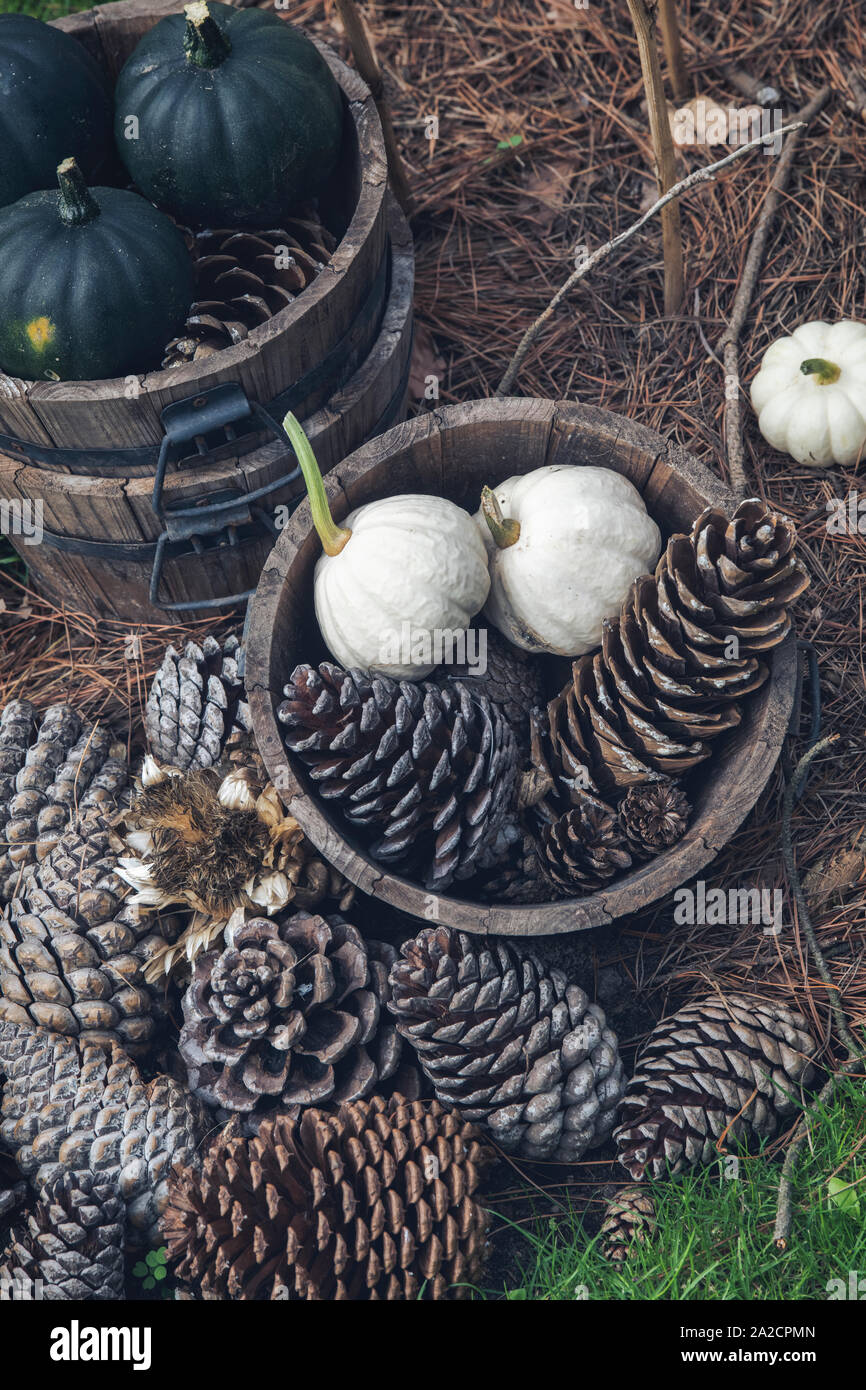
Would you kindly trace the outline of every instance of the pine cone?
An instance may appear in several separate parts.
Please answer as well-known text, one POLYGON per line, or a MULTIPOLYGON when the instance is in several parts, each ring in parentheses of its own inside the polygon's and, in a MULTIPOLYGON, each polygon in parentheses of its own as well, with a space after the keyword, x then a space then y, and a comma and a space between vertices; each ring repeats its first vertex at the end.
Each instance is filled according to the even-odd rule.
POLYGON ((230 636, 222 644, 212 637, 207 637, 200 646, 189 640, 181 655, 172 645, 168 647, 150 689, 145 712, 145 730, 151 753, 161 764, 185 770, 194 767, 209 767, 219 764, 232 744, 246 744, 251 728, 249 708, 245 700, 242 671, 242 650, 236 637, 230 636))
POLYGON ((223 1131, 204 1159, 202 1174, 176 1170, 162 1230, 179 1277, 201 1287, 205 1296, 247 1300, 333 1301, 402 1300, 462 1298, 481 1271, 487 1217, 474 1195, 487 1157, 473 1128, 434 1102, 407 1102, 399 1095, 386 1102, 379 1096, 341 1106, 336 1115, 312 1108, 264 1121, 252 1141, 240 1137, 236 1120, 223 1131))
POLYGON ((302 1105, 353 1100, 370 1094, 380 1082, 396 1073, 403 1045, 383 1006, 389 997, 388 974, 397 952, 384 942, 368 940, 340 917, 325 918, 297 911, 273 919, 255 918, 234 929, 232 945, 208 952, 199 958, 183 1002, 184 1023, 179 1044, 194 1092, 212 1105, 246 1113, 270 1101, 302 1105))
POLYGON ((120 1041, 133 1056, 143 1056, 151 1044, 162 1010, 159 995, 148 986, 143 970, 152 956, 181 929, 179 919, 142 916, 129 900, 127 887, 116 874, 118 838, 99 810, 86 811, 63 833, 47 857, 28 878, 21 897, 11 900, 0 922, 0 1020, 34 1024, 102 1046, 120 1041))
POLYGON ((716 1142, 724 1134, 726 1143, 742 1138, 773 1138, 782 1119, 796 1113, 799 1094, 813 1081, 817 1048, 805 1018, 779 1004, 767 1001, 756 1002, 735 992, 719 999, 714 995, 690 1003, 656 1025, 638 1056, 636 1073, 628 1085, 615 1138, 620 1162, 635 1181, 675 1174, 692 1165, 710 1162, 717 1155, 716 1142))
POLYGON ((168 344, 161 367, 169 368, 205 358, 248 337, 249 332, 293 302, 327 264, 337 244, 312 207, 303 218, 287 220, 285 228, 254 232, 230 229, 207 230, 194 234, 183 229, 194 263, 196 300, 188 315, 183 334, 168 344))
POLYGON ((0 1285, 5 1278, 18 1284, 22 1291, 49 1301, 107 1301, 124 1299, 124 1208, 122 1199, 109 1182, 99 1180, 90 1172, 65 1172, 47 1184, 33 1212, 11 1234, 9 1245, 0 1258, 0 1285))
POLYGON ((342 909, 351 903, 355 890, 313 851, 296 820, 285 813, 273 784, 263 782, 254 768, 194 768, 184 773, 160 766, 151 756, 142 765, 142 790, 123 817, 127 847, 135 853, 119 858, 118 873, 136 891, 131 903, 147 907, 185 904, 198 914, 183 939, 148 966, 148 978, 154 980, 185 953, 190 960, 220 936, 232 914, 243 908, 275 913, 291 902, 302 908, 315 907, 327 897, 338 897, 342 909))
POLYGON ((632 859, 615 811, 597 798, 584 794, 576 805, 550 824, 543 826, 540 836, 545 870, 556 885, 565 892, 592 892, 600 889, 631 866, 632 859))
POLYGON ((627 1186, 619 1191, 607 1206, 600 1233, 601 1241, 601 1252, 604 1258, 620 1266, 626 1262, 635 1244, 642 1244, 652 1236, 656 1226, 655 1202, 643 1186, 627 1186))
POLYGON ((480 941, 444 927, 426 928, 401 948, 404 958, 391 969, 392 1002, 388 1005, 405 1040, 412 1044, 440 1102, 457 1107, 463 1118, 483 1122, 503 1150, 537 1160, 575 1161, 588 1148, 601 1143, 611 1131, 624 1084, 616 1037, 607 1026, 603 1011, 557 969, 547 970, 531 953, 521 959, 505 941, 480 941))
POLYGON ((637 785, 630 788, 618 806, 617 812, 621 829, 625 832, 630 848, 637 857, 653 857, 672 847, 683 835, 687 826, 691 808, 686 794, 676 782, 662 781, 637 785))
POLYGON ((549 875, 539 851, 539 843, 533 834, 514 822, 508 825, 507 848, 479 886, 479 894, 488 902, 507 902, 525 904, 535 904, 553 901, 564 895, 549 875))
POLYGON ((753 499, 740 504, 730 522, 721 512, 709 508, 695 522, 690 536, 672 536, 654 574, 635 581, 617 617, 604 625, 602 650, 575 662, 572 681, 548 706, 549 757, 556 777, 575 776, 575 769, 588 768, 603 794, 663 777, 678 778, 710 756, 712 741, 741 722, 740 701, 763 684, 769 672, 759 657, 785 639, 792 625, 787 607, 809 586, 808 574, 793 552, 796 536, 793 525, 753 499))
POLYGON ((486 669, 483 674, 475 674, 473 666, 463 665, 439 669, 432 678, 442 687, 458 680, 472 692, 486 697, 500 708, 511 726, 521 753, 526 753, 529 745, 529 722, 531 711, 545 702, 542 667, 537 657, 513 646, 493 628, 478 629, 485 634, 486 649, 478 655, 486 657, 486 669))
POLYGON ((200 1162, 199 1147, 211 1124, 199 1100, 172 1078, 161 1074, 145 1084, 132 1060, 116 1046, 108 1056, 104 1050, 33 1026, 0 1021, 0 1072, 5 1078, 0 1115, 0 1148, 13 1155, 22 1173, 40 1187, 67 1171, 89 1171, 123 1197, 126 1209, 128 1244, 137 1246, 159 1244, 159 1217, 166 1203, 168 1173, 173 1164, 192 1166, 200 1162))
POLYGON ((13 897, 22 887, 25 868, 47 855, 77 810, 114 807, 128 784, 128 770, 124 746, 115 742, 107 728, 85 724, 76 711, 66 704, 52 705, 40 714, 29 701, 12 701, 0 711, 0 899, 13 897))
POLYGON ((455 880, 470 877, 509 811, 516 783, 518 758, 513 732, 496 706, 457 681, 443 690, 428 682, 420 685, 345 670, 326 662, 317 667, 297 666, 277 715, 287 727, 286 745, 306 763, 319 796, 337 801, 352 825, 385 831, 369 850, 375 859, 405 871, 422 872, 428 889, 443 890, 455 880))

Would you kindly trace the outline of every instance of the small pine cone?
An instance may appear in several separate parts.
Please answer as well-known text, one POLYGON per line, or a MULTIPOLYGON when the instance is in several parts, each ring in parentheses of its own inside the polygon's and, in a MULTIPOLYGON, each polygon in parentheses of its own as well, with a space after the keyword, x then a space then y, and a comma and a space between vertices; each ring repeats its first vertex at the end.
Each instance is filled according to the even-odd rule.
POLYGON ((475 1194, 487 1156, 473 1128, 437 1103, 374 1098, 343 1105, 335 1114, 313 1109, 287 1112, 261 1124, 256 1138, 243 1139, 236 1119, 218 1137, 204 1159, 201 1174, 177 1169, 172 1177, 170 1202, 163 1220, 163 1234, 178 1278, 201 1288, 204 1297, 239 1300, 362 1301, 463 1298, 481 1273, 487 1217, 475 1194))
POLYGON ((617 808, 619 823, 627 838, 629 846, 637 857, 653 857, 670 848, 682 838, 687 826, 691 808, 686 794, 677 783, 665 780, 659 782, 640 784, 629 789, 617 808))
POLYGON ((456 879, 465 879, 477 871, 485 852, 512 806, 519 762, 514 734, 498 707, 457 681, 442 688, 428 682, 421 685, 345 670, 324 662, 317 669, 300 665, 293 673, 277 715, 287 727, 286 745, 305 762, 320 797, 334 800, 353 825, 384 832, 369 850, 374 858, 405 871, 421 872, 430 890, 444 890, 456 879))
POLYGON ((577 805, 541 829, 541 843, 546 871, 557 886, 565 892, 589 893, 600 889, 631 866, 632 858, 614 810, 596 798, 584 793, 577 805))
POLYGON ((493 628, 481 628, 487 648, 478 655, 486 658, 486 670, 481 674, 475 674, 472 665, 461 665, 441 669, 433 675, 438 685, 457 680, 471 691, 483 695, 500 707, 512 728, 521 753, 529 750, 529 721, 532 710, 545 702, 542 667, 537 657, 513 646, 493 628))
POLYGON ((230 636, 222 643, 209 636, 199 645, 189 640, 181 655, 172 645, 168 647, 150 689, 145 712, 145 730, 151 754, 162 764, 185 770, 195 767, 211 767, 220 763, 231 745, 247 742, 251 727, 249 709, 244 697, 242 648, 236 636, 230 636))
POLYGON ((195 297, 182 334, 167 345, 162 367, 169 368, 210 357, 213 353, 247 339, 250 332, 289 305, 310 284, 329 261, 336 243, 313 208, 306 208, 304 216, 288 220, 284 228, 265 230, 210 229, 194 234, 183 229, 192 256, 196 282, 195 297))
POLYGON ((512 833, 507 837, 507 847, 485 876, 479 887, 479 893, 485 901, 535 904, 553 901, 562 896, 562 890, 551 880, 539 851, 540 847, 535 835, 512 822, 505 828, 512 833))
POLYGON ((388 973, 397 952, 384 942, 365 940, 353 926, 338 917, 324 918, 297 911, 272 919, 257 917, 234 929, 230 946, 200 955, 183 1002, 184 1023, 179 1044, 193 1090, 209 1104, 247 1113, 270 1103, 307 1105, 360 1099, 397 1071, 403 1045, 384 1007, 389 996, 388 973))
POLYGON ((146 1084, 131 1059, 116 1046, 109 1057, 106 1051, 32 1025, 0 1022, 0 1073, 5 1077, 0 1110, 0 1149, 14 1156, 21 1172, 39 1188, 69 1170, 90 1172, 122 1196, 126 1210, 128 1245, 148 1247, 160 1243, 159 1218, 166 1204, 168 1173, 174 1164, 198 1166, 202 1141, 211 1126, 201 1102, 170 1076, 159 1075, 146 1084))
POLYGON ((124 746, 115 742, 108 729, 83 723, 78 713, 68 705, 52 705, 40 714, 29 701, 12 701, 0 711, 0 898, 10 898, 21 889, 28 866, 46 857, 76 811, 98 806, 107 810, 115 806, 128 785, 128 770, 124 746))
POLYGON ((118 1301, 124 1299, 124 1203, 110 1182, 96 1178, 90 1171, 62 1173, 46 1185, 33 1212, 13 1231, 5 1254, 0 1254, 0 1283, 6 1278, 47 1301, 118 1301))
POLYGON ((635 1075, 629 1083, 615 1135, 620 1163, 636 1182, 648 1176, 657 1179, 712 1160, 717 1154, 716 1143, 724 1133, 726 1144, 738 1139, 771 1138, 778 1132, 781 1120, 796 1113, 798 1096, 814 1079, 817 1046, 804 1017, 775 1002, 752 1000, 735 992, 720 999, 714 995, 692 1002, 656 1025, 638 1056, 635 1075))
POLYGON ((643 1186, 626 1186, 608 1203, 600 1233, 601 1239, 601 1252, 604 1258, 620 1266, 626 1262, 635 1244, 642 1244, 652 1237, 656 1224, 655 1204, 648 1191, 643 1186))
POLYGON ((118 840, 110 825, 99 811, 87 811, 63 833, 49 854, 27 880, 22 896, 12 900, 0 921, 0 1020, 35 1024, 103 1046, 120 1041, 133 1056, 145 1055, 163 1012, 159 996, 147 983, 144 972, 148 959, 180 930, 180 921, 170 918, 158 920, 142 915, 128 901, 128 889, 116 873, 118 840))
POLYGON ((531 953, 521 959, 505 941, 481 941, 445 927, 427 928, 401 947, 404 958, 392 968, 390 1007, 402 1035, 415 1049, 439 1100, 458 1109, 463 1118, 483 1122, 503 1150, 537 1160, 576 1161, 586 1149, 603 1142, 613 1127, 616 1109, 625 1087, 616 1036, 607 1026, 604 1012, 558 970, 545 968, 531 953))

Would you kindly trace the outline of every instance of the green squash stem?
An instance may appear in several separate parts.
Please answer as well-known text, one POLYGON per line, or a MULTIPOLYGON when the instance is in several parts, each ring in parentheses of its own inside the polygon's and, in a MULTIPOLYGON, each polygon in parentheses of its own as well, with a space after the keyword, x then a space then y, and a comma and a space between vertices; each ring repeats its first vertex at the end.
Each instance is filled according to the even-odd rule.
POLYGON ((805 375, 816 375, 818 385, 833 384, 838 381, 842 371, 838 365, 821 358, 803 360, 800 366, 800 371, 805 375))
POLYGON ((481 510, 493 538, 498 548, 505 549, 516 543, 520 535, 520 523, 512 519, 504 518, 499 502, 493 490, 486 486, 482 489, 481 502, 481 510))
POLYGON ((82 226, 94 220, 101 214, 99 206, 88 189, 86 182, 74 158, 67 158, 57 167, 57 178, 60 192, 59 196, 58 209, 61 220, 68 226, 82 226))
POLYGON ((210 12, 206 0, 196 0, 183 8, 186 18, 186 32, 184 40, 184 50, 188 60, 200 68, 213 69, 221 65, 231 52, 231 42, 210 12))
POLYGON ((337 526, 331 514, 321 473, 311 445, 297 418, 290 411, 283 420, 283 428, 295 452, 305 482, 314 524, 326 554, 333 557, 341 552, 352 535, 351 529, 337 526))

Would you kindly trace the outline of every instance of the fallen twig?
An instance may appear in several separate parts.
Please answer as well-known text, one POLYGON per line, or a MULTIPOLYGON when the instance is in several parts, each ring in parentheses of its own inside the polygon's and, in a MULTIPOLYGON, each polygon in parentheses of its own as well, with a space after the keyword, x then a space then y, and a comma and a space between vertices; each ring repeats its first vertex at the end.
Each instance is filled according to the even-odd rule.
POLYGON ((691 95, 689 77, 684 57, 676 8, 676 0, 658 0, 658 14, 664 50, 669 72, 674 99, 678 103, 686 103, 691 95))
POLYGON ((343 24, 359 73, 370 89, 380 118, 387 155, 392 190, 403 211, 408 215, 412 206, 411 192, 398 146, 389 107, 385 93, 381 69, 364 19, 353 0, 336 0, 336 6, 343 24))
POLYGON ((698 184, 713 181, 718 171, 750 151, 765 143, 767 139, 799 129, 803 122, 793 122, 784 126, 771 137, 762 135, 738 147, 716 162, 694 171, 674 185, 631 225, 584 258, 554 295, 547 306, 525 332, 494 394, 499 398, 508 394, 530 348, 559 306, 577 284, 600 263, 632 237, 654 216, 670 202, 698 184))
POLYGON ((792 131, 786 141, 767 194, 749 249, 727 329, 720 343, 723 350, 725 378, 724 434, 730 486, 737 497, 743 497, 747 489, 745 471, 740 404, 739 339, 750 305, 761 267, 768 233, 789 177, 799 137, 798 133, 823 107, 830 95, 830 88, 826 86, 794 117, 792 124, 782 129, 792 131))
POLYGON ((836 741, 836 735, 830 735, 817 743, 802 756, 786 788, 782 814, 782 854, 810 955, 826 988, 837 1033, 847 1050, 848 1057, 828 1078, 818 1095, 800 1117, 787 1150, 781 1173, 773 1235, 773 1242, 780 1251, 787 1249, 793 1218, 793 1180, 799 1154, 808 1136, 810 1126, 819 1111, 832 1097, 840 1076, 850 1074, 864 1064, 864 1049, 851 1032, 841 1001, 816 935, 794 857, 791 822, 797 793, 814 758, 836 741))

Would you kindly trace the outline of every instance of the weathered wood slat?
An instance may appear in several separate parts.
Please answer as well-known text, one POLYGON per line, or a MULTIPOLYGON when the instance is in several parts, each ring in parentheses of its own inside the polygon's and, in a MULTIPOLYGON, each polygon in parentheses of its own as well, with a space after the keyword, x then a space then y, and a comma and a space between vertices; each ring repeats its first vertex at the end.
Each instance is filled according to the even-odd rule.
MULTIPOLYGON (((258 748, 284 801, 319 850, 365 892, 420 919, 439 921, 471 932, 523 936, 563 933, 596 927, 648 905, 700 871, 726 843, 757 800, 781 749, 793 705, 796 671, 796 647, 793 636, 772 654, 772 679, 747 703, 742 724, 720 747, 696 797, 686 837, 668 853, 626 875, 606 891, 546 906, 481 905, 455 896, 430 894, 375 862, 326 804, 312 795, 303 767, 286 753, 275 711, 294 665, 325 655, 312 613, 312 574, 321 551, 306 502, 297 510, 267 560, 251 607, 247 646, 247 682, 258 748)), ((642 492, 649 509, 666 533, 687 529, 706 504, 734 505, 729 492, 698 460, 633 421, 598 409, 562 402, 510 399, 483 401, 439 409, 401 425, 353 452, 325 481, 336 519, 368 501, 402 492, 441 493, 474 508, 483 483, 494 484, 547 463, 597 464, 624 473, 642 492)))

